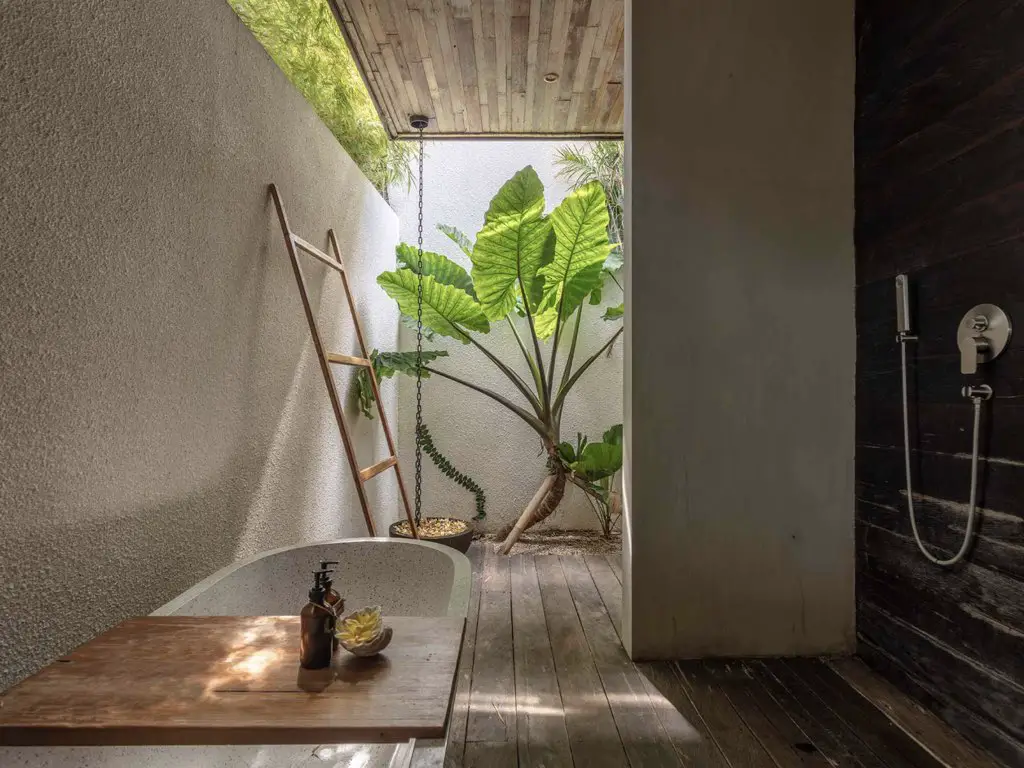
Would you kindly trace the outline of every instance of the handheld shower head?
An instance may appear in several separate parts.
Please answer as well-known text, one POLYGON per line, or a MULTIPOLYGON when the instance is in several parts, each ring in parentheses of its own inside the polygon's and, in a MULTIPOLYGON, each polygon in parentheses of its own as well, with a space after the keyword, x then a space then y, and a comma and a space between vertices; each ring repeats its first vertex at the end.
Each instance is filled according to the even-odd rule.
POLYGON ((909 335, 911 330, 910 315, 909 282, 908 276, 904 274, 900 274, 895 277, 896 298, 897 334, 901 337, 909 335))

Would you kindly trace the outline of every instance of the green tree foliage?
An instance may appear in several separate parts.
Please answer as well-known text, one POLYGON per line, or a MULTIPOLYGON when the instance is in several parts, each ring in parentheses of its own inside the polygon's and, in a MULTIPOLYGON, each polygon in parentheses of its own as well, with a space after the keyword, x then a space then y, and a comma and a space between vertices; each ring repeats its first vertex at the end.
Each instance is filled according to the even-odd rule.
POLYGON ((412 144, 389 140, 339 28, 326 0, 228 0, 229 4, 267 51, 282 71, 303 95, 352 158, 378 190, 385 194, 391 185, 408 185, 412 182, 410 169, 415 150, 412 144))

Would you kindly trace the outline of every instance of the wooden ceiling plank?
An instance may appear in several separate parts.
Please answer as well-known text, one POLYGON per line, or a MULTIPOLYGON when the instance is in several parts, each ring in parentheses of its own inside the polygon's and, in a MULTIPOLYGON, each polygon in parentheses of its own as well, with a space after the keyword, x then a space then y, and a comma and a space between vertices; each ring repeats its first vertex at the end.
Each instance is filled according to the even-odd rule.
POLYGON ((448 10, 444 0, 430 0, 431 15, 436 36, 439 60, 443 62, 444 78, 448 84, 447 94, 448 110, 456 132, 465 132, 464 107, 464 92, 461 74, 453 41, 448 10))
POLYGON ((624 37, 620 35, 617 47, 608 75, 608 81, 623 84, 624 68, 624 37))
POLYGON ((607 84, 611 77, 612 70, 619 44, 623 40, 624 10, 622 3, 611 3, 613 11, 610 27, 601 47, 601 53, 596 74, 592 86, 594 102, 592 120, 596 129, 603 127, 602 116, 609 101, 607 84))
POLYGON ((514 15, 511 20, 511 30, 512 52, 510 93, 513 99, 512 108, 512 131, 517 132, 523 131, 525 118, 526 84, 529 26, 530 21, 529 16, 514 15))
MULTIPOLYGON (((569 102, 573 93, 579 61, 585 37, 588 29, 587 22, 589 16, 590 0, 573 0, 562 74, 560 81, 560 99, 569 102)), ((558 130, 567 132, 571 129, 568 121, 569 111, 565 115, 565 120, 558 125, 558 130)))
MULTIPOLYGON (((398 112, 397 119, 401 121, 403 113, 407 112, 409 99, 407 85, 412 85, 405 80, 393 48, 390 44, 384 44, 381 48, 381 53, 395 99, 395 105, 398 112)), ((400 132, 406 132, 407 126, 399 123, 400 132)))
POLYGON ((470 17, 458 16, 454 18, 455 41, 463 84, 464 96, 463 104, 467 128, 471 132, 478 133, 482 130, 479 99, 477 73, 475 65, 475 46, 471 15, 470 17))
POLYGON ((438 82, 432 59, 428 57, 423 59, 422 64, 430 93, 433 112, 431 116, 434 120, 437 132, 450 132, 453 127, 443 101, 442 91, 438 82))
POLYGON ((397 20, 404 14, 405 6, 403 0, 375 0, 375 2, 371 2, 370 6, 375 7, 382 28, 386 36, 400 35, 400 28, 397 20), (392 2, 397 2, 400 7, 396 9, 392 7, 392 2))
POLYGON ((604 126, 615 125, 621 124, 624 116, 624 100, 625 90, 623 84, 616 84, 614 87, 616 91, 612 109, 603 121, 604 126))
POLYGON ((558 116, 557 102, 560 97, 562 83, 566 77, 572 77, 565 70, 565 54, 568 43, 570 18, 572 7, 572 0, 555 0, 552 19, 549 46, 548 61, 544 73, 551 72, 559 74, 559 81, 549 87, 545 105, 545 116, 543 122, 546 131, 556 132, 562 129, 558 124, 558 116))
POLYGON ((424 15, 422 7, 412 8, 413 3, 419 4, 422 0, 409 0, 410 7, 409 12, 410 23, 413 27, 420 58, 420 63, 423 69, 430 100, 430 109, 422 113, 434 119, 434 132, 445 132, 453 130, 444 107, 440 85, 438 80, 433 61, 434 52, 430 41, 433 37, 433 30, 428 31, 429 21, 424 15))
MULTIPOLYGON (((395 66, 401 78, 395 82, 402 86, 403 92, 402 105, 406 124, 409 114, 417 113, 419 98, 413 78, 412 71, 405 54, 405 50, 401 43, 401 38, 397 35, 389 35, 389 44, 382 49, 387 63, 389 72, 395 71, 395 66)), ((408 125, 403 127, 403 131, 408 131, 408 125)), ((403 119, 403 115, 399 115, 399 120, 403 119)))
POLYGON ((539 78, 535 85, 534 92, 534 101, 532 109, 533 121, 536 130, 541 131, 549 130, 546 123, 548 114, 547 106, 552 87, 542 79, 548 71, 547 67, 555 0, 541 0, 539 14, 539 30, 537 52, 537 72, 539 78))
POLYGON ((571 104, 570 100, 562 99, 557 99, 553 105, 553 125, 557 126, 556 131, 560 133, 566 133, 568 124, 568 116, 571 104))
POLYGON ((566 126, 574 126, 578 124, 580 119, 580 110, 583 97, 583 93, 572 93, 569 102, 569 108, 566 120, 566 126))
POLYGON ((364 6, 360 0, 352 0, 351 5, 359 4, 364 10, 366 19, 375 41, 378 48, 387 43, 387 33, 382 23, 378 10, 380 3, 367 2, 364 6))
POLYGON ((439 121, 438 131, 451 132, 455 131, 453 100, 453 92, 454 84, 449 81, 449 72, 447 63, 439 46, 436 46, 437 38, 436 30, 431 25, 429 33, 433 51, 432 60, 434 73, 440 93, 439 102, 436 106, 439 114, 445 115, 445 122, 450 128, 442 128, 439 121))
POLYGON ((598 31, 596 27, 586 27, 584 31, 582 43, 577 59, 572 86, 572 93, 577 94, 583 94, 584 88, 589 70, 598 31))
MULTIPOLYGON (((406 5, 395 16, 402 40, 401 48, 411 77, 414 98, 409 106, 411 114, 420 114, 430 117, 435 116, 436 110, 433 103, 433 98, 423 61, 430 53, 426 42, 426 38, 422 23, 417 24, 421 19, 421 12, 406 5)), ((405 4, 409 0, 399 0, 400 4, 405 4)))
POLYGON ((429 59, 410 63, 416 100, 412 107, 410 114, 418 114, 430 117, 436 117, 437 110, 434 106, 433 92, 430 85, 430 81, 427 75, 425 61, 429 63, 429 59))
POLYGON ((543 73, 539 72, 538 62, 541 10, 541 0, 531 0, 529 12, 529 25, 527 58, 525 116, 525 125, 534 125, 534 109, 536 89, 543 84, 543 73))
POLYGON ((396 133, 397 125, 395 121, 394 107, 387 93, 386 78, 373 61, 373 53, 379 53, 379 48, 372 34, 372 30, 366 10, 360 0, 350 0, 346 2, 332 2, 332 9, 342 28, 343 36, 363 74, 368 89, 387 132, 393 137, 396 133))
POLYGON ((405 127, 399 123, 400 108, 398 99, 391 86, 391 78, 386 71, 386 64, 382 53, 378 51, 370 55, 377 73, 376 82, 379 89, 378 94, 385 109, 389 114, 389 118, 391 122, 391 135, 395 136, 403 132, 405 127))
POLYGON ((495 46, 495 81, 497 92, 498 131, 507 131, 509 111, 508 97, 509 87, 510 33, 511 17, 509 11, 508 0, 493 0, 494 12, 495 46))
POLYGON ((481 121, 481 131, 486 132, 491 132, 490 93, 490 88, 493 78, 492 69, 489 65, 487 50, 487 38, 483 18, 483 10, 484 2, 473 2, 471 8, 471 22, 473 34, 473 45, 474 67, 477 74, 478 96, 481 121))
POLYGON ((489 117, 492 133, 500 130, 498 113, 499 109, 498 101, 497 78, 498 68, 497 64, 495 18, 495 5, 494 0, 489 0, 480 4, 481 8, 481 13, 485 66, 487 73, 487 90, 489 117))

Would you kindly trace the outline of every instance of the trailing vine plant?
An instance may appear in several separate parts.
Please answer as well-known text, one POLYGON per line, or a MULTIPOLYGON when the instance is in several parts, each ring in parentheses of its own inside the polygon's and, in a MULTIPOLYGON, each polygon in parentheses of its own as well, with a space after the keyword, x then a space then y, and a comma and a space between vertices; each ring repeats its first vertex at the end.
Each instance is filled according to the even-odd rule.
MULTIPOLYGON (((432 438, 427 425, 423 424, 417 435, 417 439, 423 451, 443 475, 475 496, 476 514, 473 519, 479 521, 486 518, 486 495, 481 486, 470 477, 456 468, 453 464, 437 447, 432 438)), ((414 376, 416 367, 416 352, 388 352, 382 353, 375 349, 371 352, 371 358, 378 381, 389 379, 399 372, 414 376)), ((366 369, 359 370, 356 389, 361 412, 368 418, 374 419, 374 407, 373 392, 366 369)), ((422 355, 423 360, 429 362, 448 355, 447 351, 431 351, 423 350, 422 355)), ((424 377, 429 377, 429 373, 424 370, 424 377)))
POLYGON ((417 439, 423 451, 427 455, 442 474, 458 485, 474 494, 476 506, 476 514, 473 519, 479 521, 486 517, 486 495, 480 485, 470 477, 457 470, 448 458, 441 453, 433 442, 432 437, 426 424, 421 424, 417 439))

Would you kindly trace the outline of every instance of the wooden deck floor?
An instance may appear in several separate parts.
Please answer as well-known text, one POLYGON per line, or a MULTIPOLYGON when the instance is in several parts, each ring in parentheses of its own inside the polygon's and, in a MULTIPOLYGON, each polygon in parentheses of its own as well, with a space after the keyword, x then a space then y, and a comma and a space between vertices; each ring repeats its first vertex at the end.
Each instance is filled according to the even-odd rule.
POLYGON ((497 556, 477 542, 470 551, 476 573, 447 745, 420 744, 412 761, 415 768, 511 768, 518 766, 553 768, 652 768, 686 766, 701 768, 792 768, 851 766, 862 768, 994 768, 994 764, 853 659, 830 664, 814 659, 633 664, 620 645, 621 570, 617 558, 540 555, 497 556))

